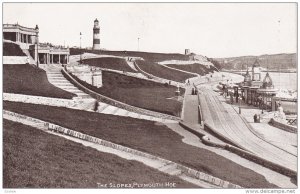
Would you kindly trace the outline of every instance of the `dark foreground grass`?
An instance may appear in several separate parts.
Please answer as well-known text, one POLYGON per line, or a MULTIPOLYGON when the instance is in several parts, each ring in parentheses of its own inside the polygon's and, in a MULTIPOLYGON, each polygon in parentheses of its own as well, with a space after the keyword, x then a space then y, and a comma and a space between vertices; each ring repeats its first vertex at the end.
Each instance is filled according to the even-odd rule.
POLYGON ((25 54, 17 44, 8 42, 3 42, 3 56, 26 56, 25 54))
POLYGON ((125 59, 121 58, 105 57, 100 57, 102 58, 98 58, 84 59, 83 62, 85 64, 102 68, 106 68, 116 70, 128 72, 137 72, 128 66, 128 65, 125 59))
POLYGON ((175 182, 177 187, 197 187, 178 178, 166 174, 135 161, 129 161, 111 154, 100 152, 93 148, 86 147, 81 144, 70 141, 58 136, 52 135, 31 127, 6 120, 4 120, 3 133, 3 159, 4 163, 3 170, 3 187, 8 188, 97 188, 97 183, 110 185, 110 183, 117 184, 131 184, 135 182, 140 184, 145 183, 156 183, 175 182))
MULTIPOLYGON (((176 87, 165 84, 158 83, 128 76, 113 72, 103 71, 102 74, 102 78, 103 86, 100 88, 94 87, 88 84, 81 80, 77 79, 76 80, 90 89, 100 94, 107 96, 111 98, 125 103, 134 106, 163 113, 176 116, 180 116, 182 106, 182 102, 177 101, 174 97, 175 97, 175 92, 177 89, 176 87)), ((181 89, 181 94, 184 94, 184 89, 181 89)))
POLYGON ((140 57, 144 59, 145 60, 153 62, 158 62, 168 60, 189 60, 189 57, 190 56, 177 53, 161 53, 147 52, 127 51, 116 51, 100 50, 102 51, 96 50, 90 50, 84 49, 70 48, 70 54, 73 55, 79 55, 80 53, 84 53, 84 52, 97 54, 112 55, 126 57, 140 57))
POLYGON ((62 98, 71 99, 76 95, 63 90, 54 86, 54 85, 50 84, 47 78, 46 72, 43 70, 33 66, 24 64, 25 65, 3 65, 3 92, 12 93, 31 95, 42 96, 47 97, 62 98))
POLYGON ((168 64, 167 66, 178 69, 190 72, 197 73, 201 75, 205 75, 211 72, 216 71, 218 70, 215 67, 211 66, 208 68, 201 64, 195 63, 196 64, 180 65, 172 64, 168 64))
POLYGON ((188 145, 182 142, 182 137, 164 125, 155 122, 136 119, 125 117, 88 112, 64 108, 20 103, 4 102, 4 109, 13 111, 19 113, 38 118, 94 136, 126 146, 153 154, 207 173, 239 185, 250 188, 273 188, 277 186, 269 183, 263 176, 258 174, 251 170, 241 166, 227 159, 207 150, 188 145))
POLYGON ((193 77, 195 77, 195 75, 190 74, 182 72, 168 68, 153 62, 139 60, 135 62, 137 63, 137 65, 144 71, 155 76, 162 78, 179 82, 185 82, 186 79, 193 77))

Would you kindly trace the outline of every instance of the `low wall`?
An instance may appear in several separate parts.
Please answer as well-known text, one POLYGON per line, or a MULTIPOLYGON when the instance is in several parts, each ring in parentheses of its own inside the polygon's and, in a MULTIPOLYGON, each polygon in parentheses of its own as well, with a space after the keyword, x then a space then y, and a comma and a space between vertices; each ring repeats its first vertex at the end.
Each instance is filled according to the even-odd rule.
POLYGON ((9 111, 3 110, 3 117, 8 119, 7 115, 8 116, 14 117, 14 121, 23 123, 27 121, 36 123, 44 125, 43 130, 49 130, 49 131, 61 134, 66 135, 80 139, 97 144, 114 149, 132 154, 143 157, 151 159, 160 161, 167 164, 171 164, 175 165, 177 169, 181 170, 183 174, 185 174, 188 176, 193 177, 198 179, 223 188, 243 188, 238 185, 233 184, 229 182, 213 176, 207 174, 190 168, 180 164, 158 157, 144 152, 133 149, 120 145, 98 138, 79 132, 66 128, 60 126, 52 123, 47 122, 37 119, 9 111))
POLYGON ((283 130, 286 131, 294 133, 297 133, 297 127, 296 127, 286 124, 280 122, 275 119, 271 118, 270 122, 269 120, 269 124, 270 124, 275 127, 283 130))
POLYGON ((65 99, 57 98, 53 98, 38 96, 27 95, 19 94, 7 93, 3 93, 3 101, 21 102, 24 103, 38 104, 52 106, 65 107, 70 108, 68 107, 73 107, 79 103, 79 101, 65 99))
POLYGON ((225 148, 227 150, 237 154, 238 155, 249 160, 259 164, 265 167, 280 173, 284 175, 286 175, 292 178, 298 177, 297 176, 297 172, 295 171, 293 171, 285 167, 274 163, 264 159, 246 151, 236 147, 228 145, 226 145, 225 148))
POLYGON ((6 64, 19 65, 26 64, 27 62, 27 56, 3 56, 2 60, 3 58, 2 64, 6 64))
POLYGON ((68 80, 74 85, 79 88, 86 93, 87 93, 99 101, 124 109, 128 111, 138 113, 136 114, 141 114, 158 118, 179 121, 180 119, 181 118, 165 114, 152 111, 136 107, 132 106, 116 100, 110 98, 97 93, 87 88, 81 84, 74 78, 64 69, 63 68, 62 73, 65 77, 68 80))

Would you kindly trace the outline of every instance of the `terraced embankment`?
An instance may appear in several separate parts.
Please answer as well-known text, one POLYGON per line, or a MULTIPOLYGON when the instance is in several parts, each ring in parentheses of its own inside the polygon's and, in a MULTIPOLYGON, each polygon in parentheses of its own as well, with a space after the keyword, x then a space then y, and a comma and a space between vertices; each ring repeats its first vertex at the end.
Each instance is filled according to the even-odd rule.
POLYGON ((182 137, 163 125, 154 122, 136 119, 125 118, 116 116, 62 108, 18 103, 4 102, 4 109, 44 120, 48 122, 52 122, 64 127, 70 128, 83 133, 135 149, 137 149, 178 163, 212 175, 219 178, 226 180, 244 187, 274 187, 274 185, 268 183, 264 177, 227 159, 209 151, 191 146, 186 144, 181 141, 182 137), (221 167, 226 165, 226 169, 221 167))

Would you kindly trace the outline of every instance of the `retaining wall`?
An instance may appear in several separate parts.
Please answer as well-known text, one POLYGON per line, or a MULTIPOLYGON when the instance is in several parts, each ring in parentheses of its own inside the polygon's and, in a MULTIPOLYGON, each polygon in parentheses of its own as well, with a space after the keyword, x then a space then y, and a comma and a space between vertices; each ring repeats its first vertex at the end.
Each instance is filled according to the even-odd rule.
POLYGON ((53 98, 38 96, 28 95, 9 93, 3 93, 3 100, 5 101, 20 102, 25 103, 38 104, 51 106, 66 107, 73 107, 79 103, 79 101, 65 99, 57 98, 53 98))
POLYGON ((297 127, 296 127, 286 124, 280 122, 275 119, 271 118, 271 119, 269 123, 269 124, 273 125, 273 126, 283 130, 286 131, 294 133, 297 133, 297 127))
POLYGON ((133 149, 120 145, 88 135, 66 128, 60 126, 52 123, 47 122, 37 119, 9 111, 3 110, 3 114, 4 118, 8 118, 5 116, 11 116, 18 122, 24 123, 24 119, 26 121, 43 124, 43 130, 48 130, 57 133, 70 136, 90 142, 114 149, 132 154, 143 157, 151 159, 160 161, 167 164, 172 164, 184 174, 191 177, 198 179, 223 188, 242 188, 241 186, 237 185, 213 176, 207 174, 193 169, 185 166, 159 157, 143 152, 133 149))
POLYGON ((81 84, 64 69, 63 68, 62 73, 65 77, 67 79, 73 84, 77 87, 79 88, 86 93, 87 93, 99 101, 124 109, 128 111, 138 113, 136 114, 141 114, 158 118, 179 121, 180 119, 181 118, 165 114, 152 111, 136 107, 132 106, 116 100, 110 98, 97 93, 87 88, 81 84))

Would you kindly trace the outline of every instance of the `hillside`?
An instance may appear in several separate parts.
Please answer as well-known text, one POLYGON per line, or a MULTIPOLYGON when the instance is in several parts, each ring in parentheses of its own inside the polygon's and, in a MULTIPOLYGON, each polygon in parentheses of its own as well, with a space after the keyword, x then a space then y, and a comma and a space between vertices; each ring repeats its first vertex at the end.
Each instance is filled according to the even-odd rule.
POLYGON ((61 98, 71 99, 77 95, 68 92, 56 87, 49 83, 47 76, 45 71, 36 67, 29 65, 3 65, 3 92, 12 93, 31 95, 42 96, 46 97, 61 98))
POLYGON ((292 69, 296 69, 297 67, 297 56, 296 52, 291 54, 278 54, 270 55, 250 56, 233 57, 227 58, 214 58, 213 60, 217 61, 223 69, 230 70, 237 70, 246 69, 247 65, 250 66, 254 63, 257 58, 259 62, 262 67, 267 68, 268 66, 269 70, 279 70, 281 65, 282 70, 292 69))
POLYGON ((136 161, 127 160, 108 153, 100 152, 93 148, 87 147, 82 145, 54 135, 48 134, 40 130, 24 125, 6 120, 3 120, 3 151, 4 161, 3 188, 97 188, 97 183, 127 183, 136 182, 140 183, 159 182, 175 182, 178 188, 187 187, 197 187, 178 178, 165 174, 136 161))
POLYGON ((184 83, 186 79, 188 79, 192 77, 194 77, 194 75, 183 72, 181 72, 176 70, 170 69, 161 65, 158 65, 157 63, 146 61, 138 60, 136 62, 140 69, 141 69, 146 72, 155 76, 158 77, 166 79, 184 83))
POLYGON ((121 58, 105 57, 102 57, 98 58, 94 58, 86 59, 82 60, 84 64, 88 64, 89 65, 98 67, 102 68, 106 68, 116 70, 128 72, 135 72, 134 70, 129 67, 125 59, 121 58))
MULTIPOLYGON (((239 185, 244 187, 267 188, 273 188, 276 186, 271 184, 261 175, 249 169, 239 165, 226 158, 205 149, 195 147, 185 143, 182 140, 183 137, 164 125, 151 121, 111 115, 102 114, 91 112, 65 108, 30 104, 9 102, 3 102, 4 109, 58 124, 64 127, 70 128, 83 133, 97 137, 119 144, 143 151, 187 166, 204 172, 239 185)), ((78 149, 78 155, 83 152, 78 149)), ((70 157, 75 155, 71 152, 70 157)), ((129 175, 132 172, 127 171, 129 175)), ((142 171, 141 173, 146 173, 142 171)))
POLYGON ((18 45, 14 43, 7 42, 3 42, 3 56, 26 56, 18 45))
MULTIPOLYGON (((84 82, 74 77, 78 82, 84 85, 88 88, 96 92, 127 104, 138 107, 159 112, 176 116, 180 115, 182 103, 174 99, 172 99, 175 95, 176 87, 149 81, 132 77, 127 76, 120 74, 106 71, 102 71, 103 87, 97 88, 84 82)), ((185 90, 181 89, 181 94, 183 94, 185 90)))
POLYGON ((96 50, 90 50, 84 49, 70 48, 70 54, 73 55, 77 55, 84 52, 97 54, 110 55, 120 56, 125 57, 123 56, 139 57, 143 58, 145 60, 153 62, 156 62, 168 60, 189 60, 189 57, 190 56, 177 53, 156 53, 148 52, 128 51, 116 51, 100 50, 102 51, 96 50))
POLYGON ((208 69, 207 67, 203 65, 198 63, 193 63, 195 64, 181 65, 171 64, 167 64, 167 66, 178 69, 194 73, 198 73, 200 75, 205 75, 209 73, 214 71, 218 71, 214 66, 210 66, 208 69))

